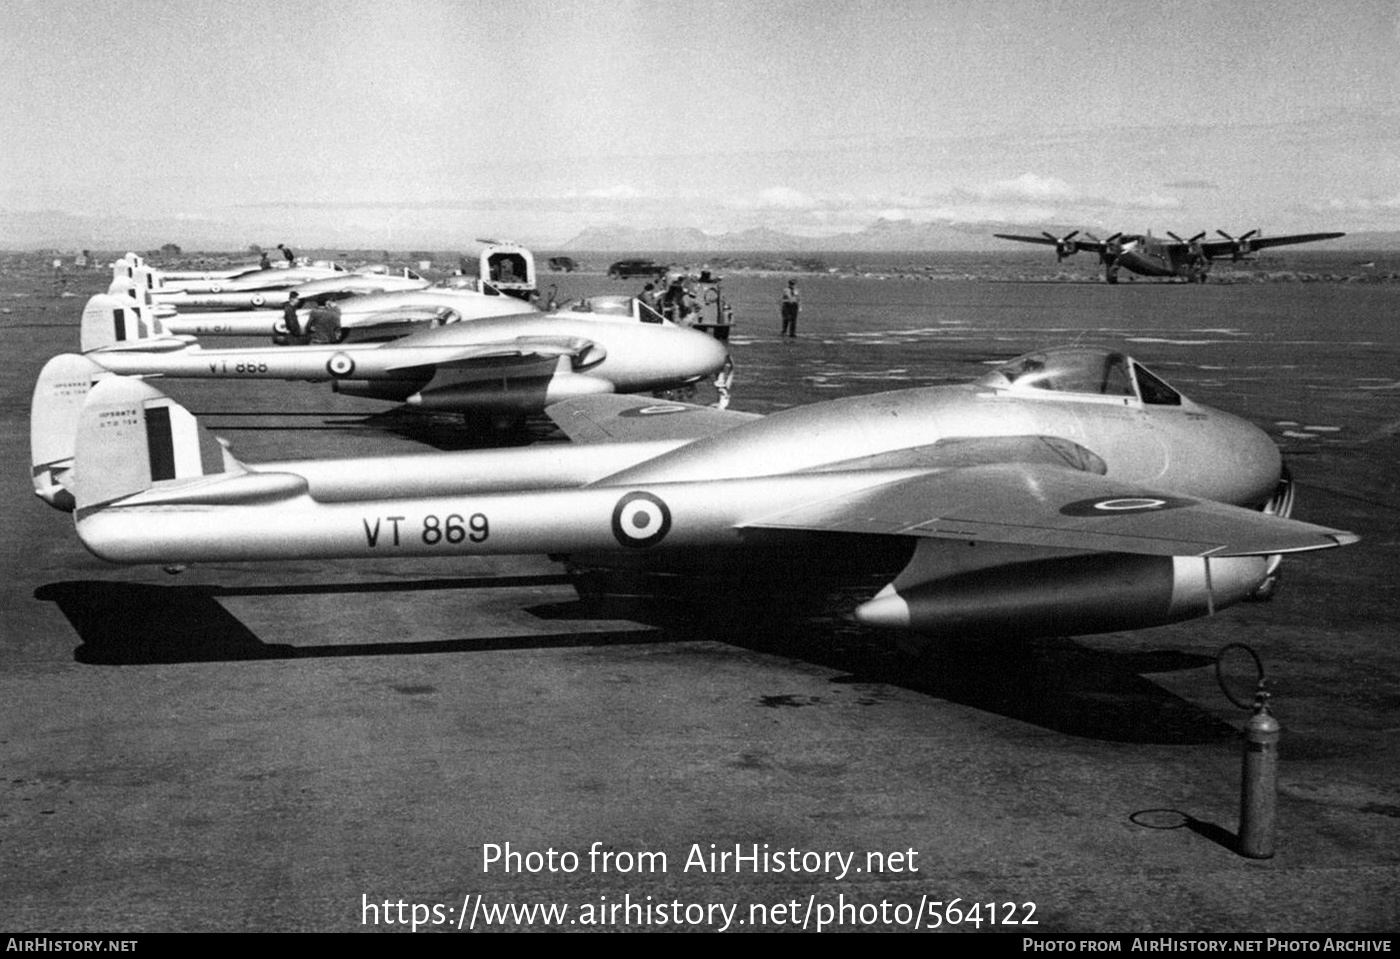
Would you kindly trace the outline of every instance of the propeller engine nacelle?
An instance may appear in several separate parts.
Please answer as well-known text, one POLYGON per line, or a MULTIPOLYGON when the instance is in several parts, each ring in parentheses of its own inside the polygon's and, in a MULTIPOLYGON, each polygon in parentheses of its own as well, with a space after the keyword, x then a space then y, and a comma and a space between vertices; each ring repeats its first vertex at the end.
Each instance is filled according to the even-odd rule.
POLYGON ((1232 243, 1231 252, 1232 260, 1237 261, 1258 249, 1250 242, 1250 238, 1261 232, 1256 228, 1236 238, 1221 230, 1215 231, 1221 236, 1232 243))
POLYGON ((1055 242, 1057 260, 1062 261, 1065 257, 1073 255, 1078 252, 1079 247, 1074 238, 1080 231, 1076 230, 1058 238, 1047 231, 1042 231, 1042 235, 1055 242))

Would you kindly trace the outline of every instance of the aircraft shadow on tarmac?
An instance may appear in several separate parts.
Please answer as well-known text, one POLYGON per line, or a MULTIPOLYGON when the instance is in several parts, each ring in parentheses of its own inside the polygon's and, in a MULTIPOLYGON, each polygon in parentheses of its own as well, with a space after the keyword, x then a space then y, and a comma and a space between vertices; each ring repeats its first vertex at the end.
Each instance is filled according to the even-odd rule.
POLYGON ((574 601, 539 605, 526 610, 540 620, 571 622, 629 619, 652 629, 585 631, 570 629, 549 634, 392 642, 338 643, 304 646, 266 643, 218 601, 222 597, 555 586, 571 582, 567 575, 553 575, 230 588, 215 585, 167 586, 86 580, 49 583, 36 590, 35 598, 57 604, 82 640, 74 655, 76 662, 101 666, 422 654, 689 642, 719 642, 755 652, 805 661, 841 672, 832 683, 892 685, 1067 734, 1104 741, 1168 744, 1209 743, 1237 735, 1234 727, 1144 678, 1142 674, 1212 667, 1214 658, 1172 651, 1120 652, 1090 648, 1069 639, 941 642, 918 658, 897 651, 887 635, 859 627, 837 614, 802 615, 767 604, 761 612, 735 603, 709 603, 709 614, 692 603, 592 596, 574 601))
POLYGON ((933 643, 916 656, 898 650, 887 634, 858 626, 841 614, 804 615, 769 601, 760 608, 727 602, 706 607, 644 600, 588 597, 574 602, 533 607, 530 612, 540 618, 560 620, 628 619, 653 625, 677 641, 716 641, 766 654, 804 661, 842 672, 832 683, 892 685, 1068 734, 1105 741, 1168 744, 1200 744, 1238 736, 1238 730, 1206 711, 1147 680, 1141 674, 1215 667, 1215 657, 1168 650, 1119 652, 1090 648, 1070 639, 970 639, 933 643))
POLYGON ((219 597, 264 596, 542 586, 566 584, 569 578, 561 575, 456 579, 226 589, 218 586, 165 586, 97 581, 69 581, 46 584, 35 591, 35 599, 56 603, 83 641, 73 655, 77 662, 93 665, 134 665, 415 654, 631 644, 669 641, 655 630, 573 631, 559 634, 397 642, 342 643, 305 646, 266 643, 217 601, 219 597))

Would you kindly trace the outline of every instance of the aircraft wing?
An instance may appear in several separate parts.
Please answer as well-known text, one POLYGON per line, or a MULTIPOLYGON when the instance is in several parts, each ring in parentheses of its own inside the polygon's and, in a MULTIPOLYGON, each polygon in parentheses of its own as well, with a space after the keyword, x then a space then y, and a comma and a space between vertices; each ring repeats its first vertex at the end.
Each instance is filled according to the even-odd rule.
POLYGON ((461 316, 449 307, 440 305, 418 305, 401 307, 370 312, 358 312, 342 307, 342 325, 364 326, 385 324, 414 323, 429 324, 455 322, 461 316))
POLYGON ((545 412, 573 442, 592 443, 698 439, 762 417, 755 414, 635 396, 610 394, 582 397, 564 401, 548 407, 545 412))
POLYGON ((841 497, 803 505, 742 523, 742 527, 869 533, 1004 543, 1080 550, 1187 556, 1232 556, 1265 555, 1328 548, 1357 541, 1356 535, 1227 505, 1136 488, 1102 476, 1044 464, 996 464, 933 472, 876 486, 841 497))
MULTIPOLYGON (((575 358, 575 365, 590 365, 604 358, 606 351, 601 345, 582 337, 530 337, 526 336, 497 342, 465 345, 455 350, 437 350, 431 358, 431 365, 442 368, 489 365, 503 360, 516 361, 523 359, 555 359, 566 356, 575 358)), ((386 368, 390 372, 425 366, 421 348, 404 346, 405 358, 401 363, 391 363, 386 368)), ((383 347, 387 351, 395 351, 401 348, 394 343, 383 347)))
MULTIPOLYGON (((1057 247, 1064 241, 1053 236, 1046 234, 1036 236, 1004 234, 996 233, 995 237, 1012 241, 1032 243, 1057 247)), ((1074 250, 1096 253, 1102 253, 1108 245, 1103 241, 1085 238, 1081 240, 1076 234, 1071 234, 1074 250)))
POLYGON ((1266 237, 1253 237, 1237 240, 1206 240, 1199 243, 1203 251, 1208 257, 1229 256, 1236 251, 1241 240, 1248 244, 1248 252, 1270 247, 1304 243, 1339 238, 1346 235, 1341 232, 1329 232, 1266 237))

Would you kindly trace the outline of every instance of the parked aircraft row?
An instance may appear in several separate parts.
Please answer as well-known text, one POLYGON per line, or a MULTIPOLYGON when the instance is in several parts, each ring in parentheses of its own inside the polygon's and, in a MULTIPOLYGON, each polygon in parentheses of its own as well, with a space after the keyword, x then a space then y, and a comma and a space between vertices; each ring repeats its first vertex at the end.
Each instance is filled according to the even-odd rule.
POLYGON ((1081 251, 1097 254, 1104 268, 1106 283, 1117 283, 1120 269, 1148 277, 1184 277, 1190 282, 1205 283, 1213 260, 1228 256, 1235 263, 1264 248, 1339 238, 1346 234, 1338 232, 1289 235, 1265 238, 1257 228, 1235 238, 1222 230, 1215 231, 1222 239, 1207 239, 1204 230, 1186 240, 1168 231, 1169 240, 1154 237, 1150 232, 1141 235, 1118 232, 1103 240, 1077 230, 1060 237, 1046 231, 1037 236, 995 233, 999 239, 1055 246, 1058 261, 1081 251))
MULTIPOLYGON (((548 313, 478 277, 456 276, 439 285, 352 295, 335 302, 332 331, 322 344, 208 349, 198 344, 197 336, 284 334, 283 313, 268 309, 223 313, 170 313, 171 301, 154 302, 164 286, 160 277, 144 267, 120 268, 109 293, 92 297, 83 312, 80 348, 103 368, 117 373, 188 378, 326 380, 340 393, 507 420, 539 411, 567 397, 596 393, 670 390, 716 374, 729 358, 725 346, 705 333, 677 326, 634 298, 614 296, 587 298, 548 313)), ((533 287, 533 258, 519 246, 495 244, 482 251, 481 267, 514 279, 516 292, 533 287)), ((303 327, 313 319, 308 310, 299 312, 303 327)))

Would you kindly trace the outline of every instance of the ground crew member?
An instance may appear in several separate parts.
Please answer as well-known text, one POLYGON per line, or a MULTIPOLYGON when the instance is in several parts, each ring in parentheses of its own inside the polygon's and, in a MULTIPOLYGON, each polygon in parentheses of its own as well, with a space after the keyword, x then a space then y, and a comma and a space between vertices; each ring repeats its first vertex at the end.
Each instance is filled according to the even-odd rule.
POLYGON ((782 321, 781 335, 796 338, 797 321, 800 308, 800 297, 796 279, 790 279, 787 286, 782 295, 780 305, 782 321))
POLYGON ((287 342, 293 344, 303 344, 307 341, 303 336, 298 314, 298 310, 300 306, 300 298, 298 293, 292 291, 284 305, 283 311, 287 342))

